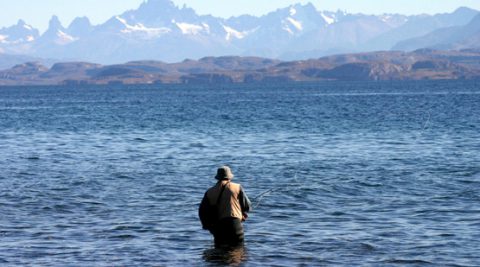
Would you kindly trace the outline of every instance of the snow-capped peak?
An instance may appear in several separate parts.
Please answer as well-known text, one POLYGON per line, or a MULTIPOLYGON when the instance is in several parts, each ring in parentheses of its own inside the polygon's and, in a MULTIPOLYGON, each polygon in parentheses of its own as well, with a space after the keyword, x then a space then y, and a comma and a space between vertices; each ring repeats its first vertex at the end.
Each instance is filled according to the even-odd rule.
POLYGON ((0 43, 19 44, 25 42, 30 42, 36 39, 39 34, 38 31, 31 26, 26 24, 24 20, 20 19, 17 24, 7 28, 0 29, 0 43))
POLYGON ((18 19, 17 26, 22 27, 22 28, 27 30, 30 31, 34 30, 32 26, 27 24, 26 23, 24 20, 20 19, 19 21, 18 19))

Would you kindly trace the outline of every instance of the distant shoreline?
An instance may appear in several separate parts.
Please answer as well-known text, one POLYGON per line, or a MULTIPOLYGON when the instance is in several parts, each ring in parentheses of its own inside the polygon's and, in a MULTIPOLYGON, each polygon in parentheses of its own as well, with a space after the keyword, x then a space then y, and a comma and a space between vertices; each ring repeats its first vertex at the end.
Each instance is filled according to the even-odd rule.
POLYGON ((70 62, 56 63, 50 69, 37 62, 31 62, 17 65, 9 69, 0 71, 0 86, 62 85, 67 86, 110 85, 173 84, 237 84, 248 83, 342 81, 375 81, 436 80, 473 80, 480 79, 480 50, 472 50, 446 51, 426 49, 422 49, 411 52, 384 51, 365 53, 336 55, 315 59, 291 61, 281 61, 267 58, 230 56, 218 57, 207 57, 197 60, 187 60, 177 63, 166 63, 159 61, 134 61, 122 64, 110 65, 103 65, 85 62, 70 62))

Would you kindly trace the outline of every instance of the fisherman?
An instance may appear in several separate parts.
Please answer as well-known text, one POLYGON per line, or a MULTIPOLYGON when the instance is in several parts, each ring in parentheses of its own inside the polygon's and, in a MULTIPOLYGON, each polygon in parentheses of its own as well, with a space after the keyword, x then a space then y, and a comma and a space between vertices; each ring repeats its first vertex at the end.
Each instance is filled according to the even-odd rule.
POLYGON ((218 169, 215 177, 218 181, 214 186, 207 190, 203 198, 199 208, 199 215, 203 229, 208 230, 214 237, 215 246, 234 246, 242 244, 244 239, 244 234, 242 222, 246 220, 248 216, 247 214, 251 209, 251 204, 241 185, 236 183, 231 182, 234 176, 231 170, 228 166, 223 166, 218 169))

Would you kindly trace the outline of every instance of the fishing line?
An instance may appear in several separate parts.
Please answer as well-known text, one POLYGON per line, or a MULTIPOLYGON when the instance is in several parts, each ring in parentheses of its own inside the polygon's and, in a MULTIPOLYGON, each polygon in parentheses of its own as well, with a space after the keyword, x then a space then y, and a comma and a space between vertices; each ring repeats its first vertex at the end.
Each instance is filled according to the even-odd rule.
POLYGON ((427 115, 425 120, 425 116, 422 116, 422 120, 423 122, 420 127, 416 134, 413 135, 413 138, 417 140, 421 138, 424 134, 426 130, 430 127, 431 121, 431 109, 429 109, 428 112, 424 112, 424 114, 428 114, 427 115))
POLYGON ((431 116, 431 112, 429 110, 427 120, 425 122, 421 131, 422 132, 427 129, 428 125, 430 121, 431 116))

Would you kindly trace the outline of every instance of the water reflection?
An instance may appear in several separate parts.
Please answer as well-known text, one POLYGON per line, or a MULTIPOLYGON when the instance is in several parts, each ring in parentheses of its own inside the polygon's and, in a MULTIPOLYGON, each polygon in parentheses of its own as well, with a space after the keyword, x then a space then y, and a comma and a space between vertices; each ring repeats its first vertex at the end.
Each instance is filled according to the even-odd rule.
POLYGON ((247 260, 247 250, 243 244, 238 246, 232 247, 225 246, 208 249, 203 252, 203 258, 206 262, 211 263, 228 265, 237 266, 243 262, 247 260))

